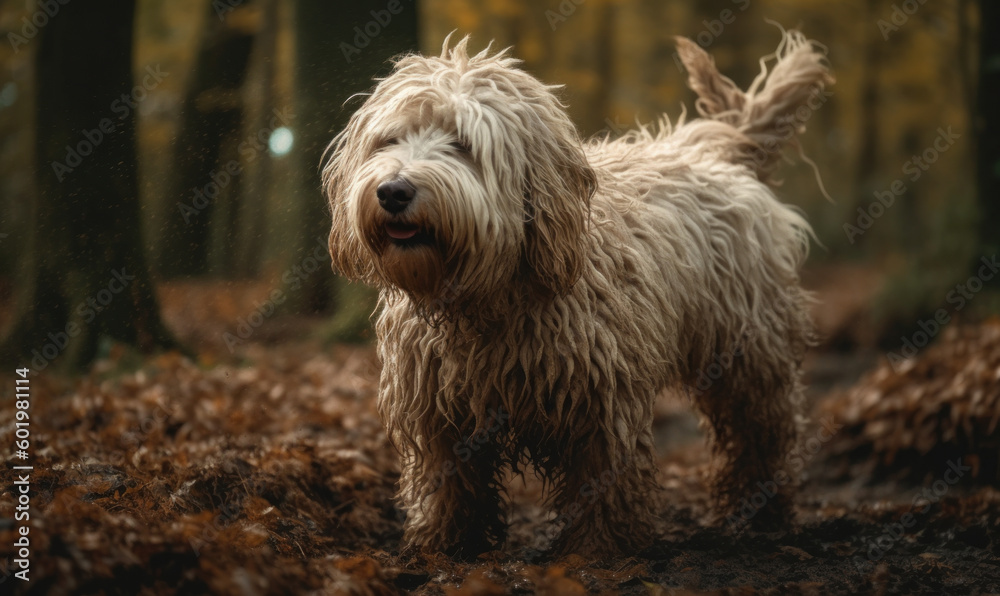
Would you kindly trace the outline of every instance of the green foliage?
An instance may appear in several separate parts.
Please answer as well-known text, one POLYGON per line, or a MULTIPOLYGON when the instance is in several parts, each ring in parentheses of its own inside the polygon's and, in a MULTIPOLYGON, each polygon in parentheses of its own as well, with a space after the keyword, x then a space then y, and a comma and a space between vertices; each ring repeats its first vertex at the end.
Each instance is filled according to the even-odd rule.
POLYGON ((338 279, 339 291, 336 300, 336 313, 328 323, 318 331, 318 338, 328 343, 368 343, 374 340, 374 332, 372 327, 373 315, 376 307, 377 295, 375 290, 361 284, 349 283, 338 279))

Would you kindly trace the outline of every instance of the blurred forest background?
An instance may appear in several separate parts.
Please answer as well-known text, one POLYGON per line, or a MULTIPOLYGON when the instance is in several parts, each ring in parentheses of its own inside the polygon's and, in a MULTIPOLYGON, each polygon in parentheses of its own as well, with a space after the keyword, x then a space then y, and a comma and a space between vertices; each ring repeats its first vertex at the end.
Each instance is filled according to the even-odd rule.
POLYGON ((0 436, 1 445, 23 440, 0 467, 0 510, 27 507, 18 464, 31 464, 30 521, 0 520, 0 583, 13 582, 13 593, 432 594, 624 594, 707 593, 1000 593, 1000 274, 1000 105, 1000 2, 991 0, 155 0, 0 0, 0 436), (818 296, 814 311, 824 342, 803 362, 811 427, 804 431, 796 523, 789 532, 760 534, 720 524, 704 482, 713 463, 686 399, 664 394, 653 410, 658 472, 665 494, 662 540, 637 556, 603 561, 545 559, 552 522, 565 514, 546 504, 541 482, 510 480, 509 536, 502 550, 468 563, 406 549, 395 494, 400 464, 375 411, 379 364, 372 345, 373 291, 335 278, 326 246, 330 223, 318 176, 324 150, 396 54, 417 51, 437 54, 448 33, 471 34, 473 48, 509 46, 542 81, 563 84, 570 114, 584 135, 618 135, 635 124, 695 110, 675 53, 674 36, 692 37, 744 88, 781 39, 777 25, 797 28, 826 46, 837 82, 815 107, 794 117, 807 125, 799 156, 791 150, 779 198, 802 208, 818 234, 802 280, 818 296), (31 583, 11 577, 30 563, 31 583), (30 553, 17 541, 30 525, 30 553))
POLYGON ((0 4, 0 210, 0 352, 6 358, 31 359, 36 370, 58 359, 58 367, 72 368, 109 354, 119 344, 144 349, 177 346, 208 361, 237 354, 249 342, 308 336, 330 340, 369 341, 373 294, 334 279, 324 248, 329 216, 319 188, 318 168, 325 147, 377 75, 390 69, 389 58, 404 51, 438 52, 447 33, 472 34, 475 48, 511 46, 528 70, 547 82, 563 84, 571 116, 585 135, 611 134, 666 113, 674 120, 694 103, 675 55, 674 35, 689 36, 713 54, 720 68, 744 88, 758 71, 758 58, 773 51, 783 27, 796 27, 827 46, 837 82, 821 106, 808 115, 802 153, 812 159, 833 202, 824 199, 814 170, 800 161, 783 169, 782 199, 803 207, 818 236, 805 278, 830 305, 816 310, 830 345, 843 349, 899 344, 899 337, 942 306, 962 318, 996 312, 998 300, 990 284, 961 310, 947 304, 949 293, 997 249, 997 132, 995 114, 1000 67, 995 4, 968 0, 715 0, 706 2, 647 0, 373 0, 346 3, 299 0, 96 0, 89 2, 3 0, 0 4))

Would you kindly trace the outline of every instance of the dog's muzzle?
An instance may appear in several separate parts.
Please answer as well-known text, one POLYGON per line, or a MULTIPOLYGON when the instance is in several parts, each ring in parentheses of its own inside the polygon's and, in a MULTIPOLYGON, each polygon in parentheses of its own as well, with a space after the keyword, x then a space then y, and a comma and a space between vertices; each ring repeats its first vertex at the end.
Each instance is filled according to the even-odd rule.
POLYGON ((392 243, 398 246, 412 246, 426 244, 430 241, 430 235, 424 230, 409 220, 407 209, 414 199, 417 192, 414 186, 404 178, 396 178, 377 185, 376 192, 380 206, 389 216, 385 224, 385 232, 392 243))
POLYGON ((377 188, 376 192, 380 207, 392 215, 395 215, 405 210, 415 197, 416 190, 409 182, 402 178, 398 178, 381 183, 377 188))

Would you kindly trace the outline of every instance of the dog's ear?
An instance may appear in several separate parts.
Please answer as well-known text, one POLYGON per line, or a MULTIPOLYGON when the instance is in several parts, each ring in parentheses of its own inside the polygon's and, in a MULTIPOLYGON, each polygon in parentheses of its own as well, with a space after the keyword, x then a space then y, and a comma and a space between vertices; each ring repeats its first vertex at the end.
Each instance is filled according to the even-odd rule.
POLYGON ((329 248, 333 268, 335 272, 353 281, 369 281, 373 272, 370 259, 366 258, 363 246, 354 225, 356 218, 351 212, 347 201, 352 175, 363 165, 361 161, 366 152, 360 145, 363 137, 358 134, 358 124, 353 117, 347 127, 331 142, 326 151, 329 158, 324 165, 322 173, 323 190, 328 200, 332 218, 332 226, 329 237, 329 248))
POLYGON ((574 131, 565 131, 569 134, 553 135, 540 134, 529 144, 525 194, 526 246, 525 255, 533 279, 542 287, 555 294, 565 293, 579 278, 585 259, 585 235, 589 219, 590 200, 597 188, 597 180, 574 131))

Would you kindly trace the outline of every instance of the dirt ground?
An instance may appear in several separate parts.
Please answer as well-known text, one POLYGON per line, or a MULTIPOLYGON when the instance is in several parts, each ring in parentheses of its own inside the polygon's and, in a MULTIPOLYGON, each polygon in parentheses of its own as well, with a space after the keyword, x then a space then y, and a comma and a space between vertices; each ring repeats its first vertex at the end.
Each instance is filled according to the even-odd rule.
MULTIPOLYGON (((258 337, 239 348, 235 359, 205 357, 196 363, 173 353, 145 360, 117 347, 86 377, 71 380, 40 376, 31 381, 30 583, 13 577, 20 520, 0 519, 0 585, 5 593, 32 594, 585 594, 756 594, 761 593, 1000 594, 1000 497, 997 455, 1000 451, 1000 320, 981 324, 947 328, 935 343, 895 370, 871 350, 819 351, 808 361, 812 422, 799 453, 804 479, 796 498, 797 517, 789 531, 762 535, 711 522, 710 502, 703 483, 709 462, 705 442, 683 399, 665 396, 657 406, 655 424, 660 450, 662 539, 638 555, 593 562, 573 556, 553 561, 546 553, 546 521, 558 513, 541 509, 537 481, 511 479, 511 534, 504 549, 467 562, 409 552, 400 543, 403 514, 392 502, 398 463, 373 409, 378 365, 371 347, 326 346, 305 342, 270 345, 258 337)), ((0 473, 0 505, 5 513, 17 505, 15 465, 26 463, 10 458, 0 473)), ((14 442, 14 400, 2 400, 0 445, 14 442)), ((4 375, 2 396, 12 398, 13 379, 4 375)))

